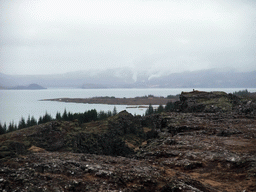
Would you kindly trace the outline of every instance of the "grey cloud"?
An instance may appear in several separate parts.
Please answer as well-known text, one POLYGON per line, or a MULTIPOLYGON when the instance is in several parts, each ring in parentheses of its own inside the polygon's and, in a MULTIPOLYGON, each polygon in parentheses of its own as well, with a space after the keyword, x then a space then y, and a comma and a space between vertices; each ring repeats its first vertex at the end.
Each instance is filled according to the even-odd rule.
POLYGON ((75 1, 69 7, 68 1, 45 1, 40 4, 34 1, 25 0, 19 3, 15 2, 3 1, 2 13, 0 20, 2 34, 0 46, 3 51, 0 57, 1 65, 1 72, 12 74, 44 74, 56 72, 63 72, 85 70, 89 68, 104 68, 129 67, 135 71, 144 70, 155 75, 160 75, 166 73, 215 68, 232 68, 242 71, 256 70, 255 60, 256 43, 256 15, 255 11, 256 5, 255 1, 244 1, 240 0, 230 1, 177 1, 126 1, 122 4, 118 1, 111 0, 107 1, 75 1))

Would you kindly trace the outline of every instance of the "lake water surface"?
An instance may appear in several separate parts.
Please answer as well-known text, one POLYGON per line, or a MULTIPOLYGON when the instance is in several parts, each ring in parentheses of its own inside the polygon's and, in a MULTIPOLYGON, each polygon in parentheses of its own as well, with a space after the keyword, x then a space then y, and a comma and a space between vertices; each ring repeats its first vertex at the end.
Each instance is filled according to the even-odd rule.
MULTIPOLYGON (((118 112, 125 110, 133 114, 144 114, 146 109, 136 108, 126 108, 126 105, 116 105, 94 104, 69 103, 49 101, 38 101, 42 99, 63 98, 67 97, 70 98, 86 98, 100 96, 111 96, 123 98, 123 97, 130 98, 132 97, 149 95, 150 94, 156 96, 163 96, 180 94, 182 90, 183 91, 190 91, 194 90, 190 88, 174 89, 171 88, 167 89, 57 89, 35 90, 0 90, 0 107, 1 111, 0 116, 0 122, 3 124, 5 121, 9 125, 9 122, 14 121, 14 123, 18 123, 22 116, 26 119, 29 115, 33 116, 37 119, 41 116, 43 116, 46 112, 52 115, 52 117, 55 117, 56 112, 61 112, 62 114, 65 109, 73 113, 78 112, 82 112, 93 109, 106 111, 111 110, 116 106, 118 112)), ((245 88, 201 88, 196 90, 207 91, 224 91, 228 93, 232 93, 235 91, 244 90, 245 88)), ((248 91, 252 92, 256 92, 256 88, 249 88, 248 91)))

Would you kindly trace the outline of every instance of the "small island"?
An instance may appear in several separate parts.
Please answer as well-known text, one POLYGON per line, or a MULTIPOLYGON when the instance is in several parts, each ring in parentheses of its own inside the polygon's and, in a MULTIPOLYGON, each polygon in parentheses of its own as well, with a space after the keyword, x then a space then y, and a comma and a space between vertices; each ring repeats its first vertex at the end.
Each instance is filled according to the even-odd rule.
POLYGON ((31 84, 27 86, 16 86, 8 89, 21 90, 35 90, 48 89, 37 84, 31 84))

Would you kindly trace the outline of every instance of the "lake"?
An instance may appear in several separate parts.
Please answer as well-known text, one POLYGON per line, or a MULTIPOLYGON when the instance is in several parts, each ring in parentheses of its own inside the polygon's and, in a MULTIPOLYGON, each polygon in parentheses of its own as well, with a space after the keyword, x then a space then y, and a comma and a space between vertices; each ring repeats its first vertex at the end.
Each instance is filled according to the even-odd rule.
MULTIPOLYGON (((54 117, 55 117, 57 111, 62 113, 65 109, 73 113, 78 112, 82 112, 93 109, 106 111, 111 110, 112 112, 115 105, 118 112, 125 110, 133 114, 139 114, 141 115, 145 113, 146 109, 136 108, 126 108, 126 105, 117 105, 95 104, 67 103, 62 102, 46 101, 38 101, 42 99, 62 98, 66 97, 71 98, 86 98, 100 96, 111 96, 123 98, 124 97, 129 98, 139 96, 151 95, 158 96, 163 96, 180 94, 182 90, 183 91, 192 91, 192 88, 182 88, 175 89, 171 88, 159 89, 161 88, 151 89, 55 89, 51 88, 44 90, 0 90, 0 106, 1 110, 0 117, 0 121, 2 124, 6 121, 7 125, 12 121, 17 124, 23 116, 26 120, 29 115, 33 116, 37 119, 41 116, 43 116, 46 112, 54 117)), ((228 93, 232 93, 235 91, 244 90, 245 88, 199 88, 196 90, 205 91, 224 91, 228 93)), ((248 88, 247 90, 251 92, 256 92, 256 88, 248 88)))

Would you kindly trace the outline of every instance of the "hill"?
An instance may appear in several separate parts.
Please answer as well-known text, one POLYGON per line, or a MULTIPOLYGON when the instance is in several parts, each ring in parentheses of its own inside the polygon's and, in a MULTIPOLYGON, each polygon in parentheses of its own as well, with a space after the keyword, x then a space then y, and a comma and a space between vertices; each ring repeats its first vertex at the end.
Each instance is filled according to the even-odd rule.
POLYGON ((16 86, 8 89, 22 90, 35 90, 46 89, 46 88, 41 86, 37 84, 31 84, 27 86, 16 86))

